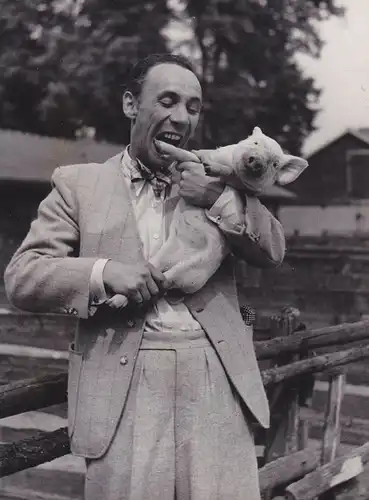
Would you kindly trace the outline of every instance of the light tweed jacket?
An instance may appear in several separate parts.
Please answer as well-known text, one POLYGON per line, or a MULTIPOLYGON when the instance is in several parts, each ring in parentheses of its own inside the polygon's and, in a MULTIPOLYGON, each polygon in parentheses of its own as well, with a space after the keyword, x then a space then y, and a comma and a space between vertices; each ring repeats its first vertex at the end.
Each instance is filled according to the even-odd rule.
MULTIPOLYGON (((142 337, 144 320, 143 315, 128 309, 117 315, 101 307, 93 317, 88 316, 90 273, 97 258, 109 258, 128 264, 143 259, 142 244, 139 237, 128 192, 123 179, 120 154, 103 164, 87 164, 67 166, 56 169, 52 178, 53 190, 40 205, 38 215, 25 239, 13 257, 5 272, 5 285, 9 300, 16 308, 36 312, 70 312, 80 318, 74 341, 70 347, 70 359, 68 379, 68 423, 72 453, 89 458, 99 458, 107 449, 112 439, 127 396, 135 361, 142 337)), ((250 411, 263 427, 269 427, 269 409, 253 347, 252 328, 245 325, 241 318, 236 290, 232 257, 227 257, 219 269, 202 289, 186 298, 187 307, 206 331, 234 385, 250 411)), ((283 232, 279 223, 256 199, 249 203, 247 232, 240 234, 230 231, 228 237, 235 249, 252 263, 261 267, 276 266, 283 260, 285 246, 283 232)), ((166 210, 171 214, 178 199, 175 188, 173 195, 166 203, 166 210)))

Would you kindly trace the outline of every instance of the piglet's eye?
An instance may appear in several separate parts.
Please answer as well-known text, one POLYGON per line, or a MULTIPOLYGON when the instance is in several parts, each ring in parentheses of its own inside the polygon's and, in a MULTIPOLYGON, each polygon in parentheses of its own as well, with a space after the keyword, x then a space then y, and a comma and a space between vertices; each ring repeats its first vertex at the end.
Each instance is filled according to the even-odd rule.
POLYGON ((273 165, 274 168, 277 168, 278 167, 278 163, 276 162, 274 162, 273 165))
POLYGON ((258 142, 256 141, 253 143, 256 145, 258 145, 258 142))

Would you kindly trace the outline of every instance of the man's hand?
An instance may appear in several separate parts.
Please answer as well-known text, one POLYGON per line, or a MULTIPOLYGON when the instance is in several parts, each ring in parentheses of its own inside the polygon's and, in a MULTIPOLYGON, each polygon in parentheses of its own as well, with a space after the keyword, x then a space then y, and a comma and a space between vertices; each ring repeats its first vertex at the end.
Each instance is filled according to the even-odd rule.
POLYGON ((190 204, 206 209, 210 209, 222 193, 225 185, 220 179, 208 177, 205 172, 203 164, 190 161, 185 161, 178 164, 177 169, 181 172, 180 189, 179 194, 190 204))
MULTIPOLYGON (((190 204, 206 209, 210 209, 222 193, 225 185, 219 178, 207 176, 204 167, 205 162, 209 159, 209 151, 205 150, 194 151, 190 152, 161 141, 156 141, 156 144, 160 149, 163 154, 170 156, 173 160, 177 162, 176 168, 181 174, 180 189, 179 194, 190 204)), ((218 165, 211 165, 215 168, 218 165)))
POLYGON ((104 267, 103 278, 104 284, 109 294, 119 294, 124 296, 138 304, 151 300, 168 289, 169 285, 164 275, 149 263, 145 263, 132 265, 126 265, 115 261, 109 260, 104 267))

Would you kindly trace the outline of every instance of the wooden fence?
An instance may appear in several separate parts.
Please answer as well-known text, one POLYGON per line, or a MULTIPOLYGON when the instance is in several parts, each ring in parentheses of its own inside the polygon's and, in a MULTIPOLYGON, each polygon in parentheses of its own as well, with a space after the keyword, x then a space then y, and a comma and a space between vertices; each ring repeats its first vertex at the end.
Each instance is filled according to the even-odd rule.
MULTIPOLYGON (((369 357, 369 321, 343 324, 311 330, 299 323, 299 311, 292 308, 285 308, 280 315, 256 320, 254 345, 271 408, 271 427, 267 430, 255 427, 255 440, 258 452, 260 484, 264 500, 311 500, 315 499, 358 500, 369 499, 369 494, 359 481, 369 473, 369 442, 352 450, 346 454, 339 453, 341 421, 341 405, 344 394, 346 371, 347 365, 369 357), (324 430, 319 449, 314 449, 308 446, 309 423, 315 416, 309 404, 314 384, 314 375, 323 371, 328 378, 329 385, 324 420, 324 430)), ((13 382, 0 387, 0 419, 66 402, 67 394, 67 373, 62 373, 13 382)), ((0 446, 0 478, 31 468, 70 453, 67 428, 63 427, 52 432, 40 432, 35 436, 0 446)))

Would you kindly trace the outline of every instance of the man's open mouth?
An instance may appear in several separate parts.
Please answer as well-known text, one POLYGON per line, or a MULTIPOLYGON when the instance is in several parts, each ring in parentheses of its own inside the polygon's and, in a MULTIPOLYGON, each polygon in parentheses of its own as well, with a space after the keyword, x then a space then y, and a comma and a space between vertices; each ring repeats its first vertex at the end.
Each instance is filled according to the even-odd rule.
POLYGON ((174 133, 170 132, 160 132, 154 139, 159 140, 165 142, 174 146, 178 147, 180 146, 183 139, 183 138, 184 137, 179 134, 174 133))

